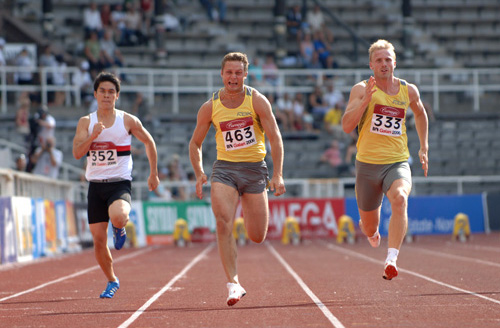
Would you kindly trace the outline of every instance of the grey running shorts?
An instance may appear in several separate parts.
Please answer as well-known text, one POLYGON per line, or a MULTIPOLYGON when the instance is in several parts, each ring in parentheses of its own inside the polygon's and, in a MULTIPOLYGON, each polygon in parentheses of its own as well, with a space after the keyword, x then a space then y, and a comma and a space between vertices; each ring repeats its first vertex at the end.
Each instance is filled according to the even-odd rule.
POLYGON ((371 164, 360 162, 356 160, 355 162, 356 182, 355 186, 357 203, 359 208, 364 211, 371 211, 377 209, 381 204, 383 199, 383 195, 386 194, 395 180, 402 179, 406 180, 411 186, 412 182, 411 175, 411 170, 408 162, 399 162, 391 164, 371 164))
POLYGON ((89 224, 101 222, 109 222, 109 213, 108 208, 115 200, 122 199, 131 204, 131 180, 124 180, 122 181, 106 183, 89 182, 89 188, 87 197, 88 201, 88 220, 89 224))
POLYGON ((211 176, 211 182, 219 182, 232 187, 236 189, 240 196, 245 193, 259 194, 266 190, 269 180, 268 170, 265 161, 257 162, 233 162, 218 160, 213 163, 213 168, 211 176))

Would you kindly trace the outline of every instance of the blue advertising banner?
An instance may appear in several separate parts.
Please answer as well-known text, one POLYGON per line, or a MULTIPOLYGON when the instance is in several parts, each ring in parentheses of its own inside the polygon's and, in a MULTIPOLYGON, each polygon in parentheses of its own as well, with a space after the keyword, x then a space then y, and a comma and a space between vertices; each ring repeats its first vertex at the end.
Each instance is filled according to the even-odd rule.
POLYGON ((34 258, 36 258, 47 255, 45 249, 46 245, 45 222, 45 209, 44 200, 40 198, 36 199, 32 199, 32 209, 33 207, 32 216, 32 226, 33 250, 33 254, 34 258))
POLYGON ((12 202, 10 197, 0 197, 0 263, 2 264, 16 262, 17 260, 17 251, 16 228, 14 217, 12 209, 12 202))
MULTIPOLYGON (((459 213, 465 213, 469 218, 471 232, 485 232, 484 219, 484 213, 482 195, 476 195, 446 196, 420 196, 410 197, 408 207, 408 232, 415 235, 440 234, 452 234, 454 221, 455 216, 459 213)), ((382 235, 387 235, 390 217, 392 212, 389 201, 384 197, 381 213, 381 218, 380 231, 382 235)), ((355 198, 346 198, 346 214, 352 217, 356 225, 358 224, 359 215, 355 198)))

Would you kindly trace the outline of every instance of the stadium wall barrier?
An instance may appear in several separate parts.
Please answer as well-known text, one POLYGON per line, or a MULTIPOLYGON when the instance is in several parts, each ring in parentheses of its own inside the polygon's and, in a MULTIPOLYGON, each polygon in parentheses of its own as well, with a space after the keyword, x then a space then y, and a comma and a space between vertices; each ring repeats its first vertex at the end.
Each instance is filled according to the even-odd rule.
POLYGON ((500 231, 500 192, 495 192, 493 193, 487 193, 486 198, 486 208, 488 219, 487 232, 492 231, 500 231))
MULTIPOLYGON (((465 214, 469 217, 471 232, 481 233, 485 232, 485 221, 487 221, 483 205, 483 194, 475 195, 449 196, 420 196, 410 197, 408 203, 408 232, 414 235, 445 234, 452 234, 453 230, 454 218, 460 212, 465 214)), ((384 196, 381 212, 381 216, 380 233, 385 236, 387 235, 390 217, 392 212, 389 201, 384 196)), ((357 225, 359 220, 359 215, 355 198, 346 198, 346 214, 352 217, 357 225)))

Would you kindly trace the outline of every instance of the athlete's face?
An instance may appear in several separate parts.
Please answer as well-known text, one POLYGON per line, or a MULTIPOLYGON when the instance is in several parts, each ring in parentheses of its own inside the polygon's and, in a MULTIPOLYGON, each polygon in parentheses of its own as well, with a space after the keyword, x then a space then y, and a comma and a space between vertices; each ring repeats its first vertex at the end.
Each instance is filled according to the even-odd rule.
POLYGON ((244 64, 239 61, 227 61, 221 71, 221 76, 226 90, 231 91, 237 91, 242 89, 243 85, 248 73, 244 68, 244 64))
POLYGON ((100 84, 96 91, 94 91, 94 95, 98 103, 98 108, 103 109, 114 109, 116 100, 118 99, 119 95, 114 84, 111 82, 106 81, 100 84))
POLYGON ((379 77, 380 78, 387 78, 392 77, 394 70, 396 66, 396 62, 393 53, 386 49, 381 49, 373 52, 370 62, 370 68, 374 71, 375 78, 379 77))

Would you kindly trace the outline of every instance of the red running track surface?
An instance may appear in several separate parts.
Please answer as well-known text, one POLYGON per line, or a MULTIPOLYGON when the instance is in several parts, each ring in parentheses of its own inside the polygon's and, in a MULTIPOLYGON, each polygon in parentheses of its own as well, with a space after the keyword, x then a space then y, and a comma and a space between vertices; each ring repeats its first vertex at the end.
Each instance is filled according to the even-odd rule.
POLYGON ((500 327, 500 234, 474 234, 471 240, 465 243, 451 241, 451 236, 421 236, 413 243, 403 245, 398 262, 399 276, 391 281, 382 279, 387 242, 384 238, 381 247, 374 249, 362 238, 352 245, 345 244, 339 245, 333 240, 326 239, 306 241, 299 246, 283 245, 276 241, 269 241, 261 245, 252 244, 238 248, 238 261, 240 281, 248 293, 233 308, 226 305, 226 282, 216 246, 212 244, 194 244, 184 248, 172 246, 150 247, 135 249, 112 250, 115 261, 115 271, 120 279, 121 287, 113 299, 100 299, 99 294, 106 286, 106 279, 96 264, 92 250, 34 261, 30 263, 0 266, 0 327, 283 327, 482 327, 500 327))

